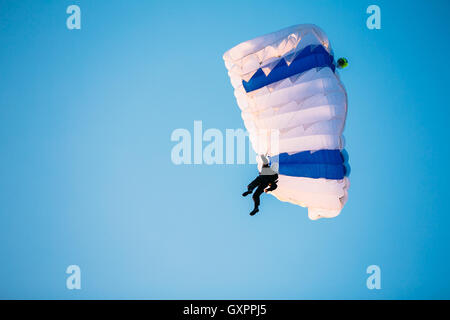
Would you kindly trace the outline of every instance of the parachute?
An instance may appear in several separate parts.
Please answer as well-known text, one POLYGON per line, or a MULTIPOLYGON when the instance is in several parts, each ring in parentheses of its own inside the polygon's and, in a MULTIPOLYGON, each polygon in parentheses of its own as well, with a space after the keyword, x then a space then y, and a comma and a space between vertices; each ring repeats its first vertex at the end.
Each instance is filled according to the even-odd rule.
POLYGON ((348 198, 349 181, 348 176, 349 171, 342 133, 344 129, 347 112, 347 93, 337 73, 336 67, 346 66, 347 59, 336 62, 330 44, 324 32, 317 25, 303 24, 286 28, 242 43, 227 51, 223 57, 239 108, 253 148, 257 154, 268 156, 273 166, 277 168, 279 173, 278 188, 270 193, 278 199, 308 208, 308 216, 312 221, 323 217, 330 218, 337 216, 341 211, 348 198))

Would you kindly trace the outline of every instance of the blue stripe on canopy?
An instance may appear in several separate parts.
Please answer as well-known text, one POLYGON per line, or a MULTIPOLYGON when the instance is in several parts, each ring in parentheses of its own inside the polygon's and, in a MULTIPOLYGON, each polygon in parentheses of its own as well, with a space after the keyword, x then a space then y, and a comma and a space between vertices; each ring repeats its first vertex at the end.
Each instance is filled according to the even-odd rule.
POLYGON ((340 151, 341 150, 320 150, 315 152, 305 151, 290 155, 286 153, 278 154, 279 168, 279 174, 298 177, 335 179, 338 180, 343 179, 346 174, 346 167, 344 163, 344 159, 340 151))
POLYGON ((272 83, 282 80, 297 74, 302 73, 311 69, 316 68, 329 67, 335 72, 334 58, 323 46, 319 45, 318 46, 310 45, 301 50, 288 67, 285 59, 289 60, 291 55, 289 55, 279 61, 278 63, 267 76, 260 67, 247 83, 244 79, 242 82, 247 93, 261 88, 272 83))

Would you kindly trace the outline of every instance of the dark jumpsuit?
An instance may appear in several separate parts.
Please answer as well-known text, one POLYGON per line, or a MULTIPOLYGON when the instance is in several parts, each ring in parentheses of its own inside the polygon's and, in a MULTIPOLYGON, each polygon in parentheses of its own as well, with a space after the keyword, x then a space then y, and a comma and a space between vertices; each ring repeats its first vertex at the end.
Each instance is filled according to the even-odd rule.
POLYGON ((276 183, 278 178, 278 174, 274 173, 276 174, 261 174, 248 185, 248 191, 251 192, 256 188, 257 188, 252 197, 254 202, 255 208, 256 209, 259 207, 260 203, 260 196, 268 186, 267 191, 272 191, 276 189, 277 188, 277 184, 276 183))

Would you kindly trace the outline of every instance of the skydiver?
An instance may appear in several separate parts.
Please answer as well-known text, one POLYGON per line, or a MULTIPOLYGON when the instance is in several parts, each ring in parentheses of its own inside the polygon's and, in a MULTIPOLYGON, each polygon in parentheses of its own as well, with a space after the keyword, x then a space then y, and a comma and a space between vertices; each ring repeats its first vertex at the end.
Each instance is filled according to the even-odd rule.
POLYGON ((260 195, 264 192, 266 193, 274 190, 277 188, 278 176, 277 172, 270 167, 268 159, 263 155, 261 155, 262 165, 261 171, 257 177, 249 184, 247 188, 248 190, 241 195, 245 197, 253 192, 256 187, 256 190, 252 197, 254 202, 254 209, 250 213, 251 216, 255 215, 259 211, 260 199, 260 195))

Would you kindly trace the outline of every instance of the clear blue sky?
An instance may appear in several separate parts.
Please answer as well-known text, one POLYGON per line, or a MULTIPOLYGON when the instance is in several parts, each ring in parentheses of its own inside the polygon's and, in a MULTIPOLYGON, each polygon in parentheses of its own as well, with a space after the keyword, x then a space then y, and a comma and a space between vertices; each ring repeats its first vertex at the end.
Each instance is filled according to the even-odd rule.
POLYGON ((130 1, 0 1, 0 298, 81 299, 108 298, 186 299, 450 299, 450 224, 448 103, 449 1, 342 1, 330 0, 308 1, 130 1), (349 111, 345 133, 352 171, 349 201, 338 219, 309 221, 305 209, 265 196, 259 216, 247 216, 252 204, 240 194, 257 172, 254 165, 174 165, 171 161, 171 132, 178 127, 192 130, 194 120, 202 120, 204 128, 244 128, 222 58, 223 52, 242 41, 298 23, 315 23, 326 32, 337 55, 349 58, 350 66, 341 74, 349 95, 349 111), (78 264, 82 271, 82 289, 69 291, 65 286, 67 265, 78 264), (66 29, 66 8, 73 3, 82 7, 82 30, 66 29), (365 9, 372 3, 381 7, 382 30, 367 30, 365 9), (366 266, 378 264, 382 271, 381 291, 366 289, 366 266))

